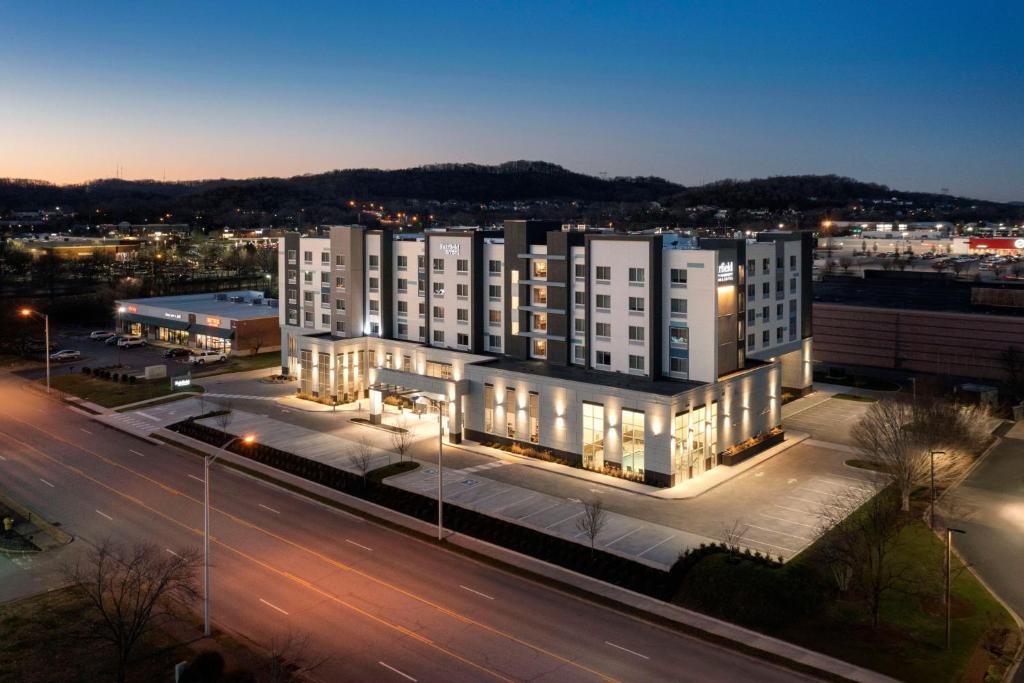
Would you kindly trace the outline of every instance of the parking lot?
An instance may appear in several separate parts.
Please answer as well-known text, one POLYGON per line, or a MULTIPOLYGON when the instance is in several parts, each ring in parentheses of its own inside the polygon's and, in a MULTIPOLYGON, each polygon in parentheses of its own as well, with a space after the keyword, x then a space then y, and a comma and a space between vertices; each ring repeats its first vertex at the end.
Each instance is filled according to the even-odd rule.
POLYGON ((804 432, 819 440, 854 446, 851 434, 852 427, 868 410, 870 403, 838 398, 829 398, 788 414, 784 408, 784 426, 787 430, 804 432))

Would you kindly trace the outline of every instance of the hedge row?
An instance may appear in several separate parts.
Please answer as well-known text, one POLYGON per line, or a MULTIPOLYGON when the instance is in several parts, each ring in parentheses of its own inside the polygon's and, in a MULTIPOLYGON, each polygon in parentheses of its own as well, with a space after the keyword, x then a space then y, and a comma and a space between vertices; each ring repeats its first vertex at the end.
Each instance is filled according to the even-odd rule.
POLYGON ((94 369, 84 365, 81 369, 82 374, 100 379, 106 379, 114 382, 118 382, 134 384, 138 381, 136 376, 125 373, 112 372, 104 368, 98 368, 94 369))
MULTIPOLYGON (((666 600, 673 595, 678 574, 667 572, 599 550, 592 552, 589 547, 449 503, 444 506, 444 524, 446 528, 655 598, 666 600)), ((268 466, 397 511, 430 523, 437 523, 437 503, 435 499, 371 480, 365 480, 359 475, 262 444, 248 445, 235 441, 229 448, 232 452, 268 466)), ((170 425, 171 430, 212 445, 220 446, 229 438, 223 431, 189 420, 170 425)))

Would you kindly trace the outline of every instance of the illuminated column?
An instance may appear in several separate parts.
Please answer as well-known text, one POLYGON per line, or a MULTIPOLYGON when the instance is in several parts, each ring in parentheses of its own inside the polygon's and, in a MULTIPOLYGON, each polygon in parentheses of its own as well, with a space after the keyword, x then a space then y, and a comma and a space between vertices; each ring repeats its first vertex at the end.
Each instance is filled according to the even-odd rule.
POLYGON ((372 424, 380 424, 382 420, 383 401, 382 392, 378 390, 371 389, 369 393, 370 403, 370 411, 369 419, 372 424))

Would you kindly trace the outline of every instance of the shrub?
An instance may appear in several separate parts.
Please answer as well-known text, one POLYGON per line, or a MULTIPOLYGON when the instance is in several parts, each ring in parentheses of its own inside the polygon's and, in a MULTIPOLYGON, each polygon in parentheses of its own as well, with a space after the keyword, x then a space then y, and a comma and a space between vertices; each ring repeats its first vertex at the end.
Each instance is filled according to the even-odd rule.
POLYGON ((190 662, 186 666, 180 678, 178 683, 215 683, 221 680, 224 674, 225 664, 224 657, 217 651, 202 651, 190 662))
POLYGON ((129 378, 129 383, 134 385, 137 381, 137 377, 134 375, 130 375, 129 378))
POLYGON ((91 369, 87 366, 83 366, 81 369, 82 374, 89 375, 91 375, 91 369))

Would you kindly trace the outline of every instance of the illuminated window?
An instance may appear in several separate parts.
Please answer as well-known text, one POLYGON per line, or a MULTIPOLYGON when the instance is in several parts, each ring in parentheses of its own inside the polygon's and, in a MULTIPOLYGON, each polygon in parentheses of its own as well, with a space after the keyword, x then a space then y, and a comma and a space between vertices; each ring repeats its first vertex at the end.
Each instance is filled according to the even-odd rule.
POLYGON ((533 443, 539 443, 539 396, 537 392, 530 392, 528 400, 529 429, 530 441, 533 443))
POLYGON ((490 384, 484 384, 484 431, 489 432, 493 432, 494 410, 494 387, 490 384))
POLYGON ((644 448, 645 416, 644 412, 622 409, 622 468, 628 472, 642 473, 644 469, 644 448))
POLYGON ((505 409, 506 419, 506 433, 509 438, 515 438, 516 432, 516 414, 517 406, 515 389, 506 389, 505 409))
POLYGON ((582 402, 582 441, 583 463, 585 467, 598 467, 602 465, 604 456, 603 450, 604 436, 604 409, 602 405, 586 402, 582 402))

